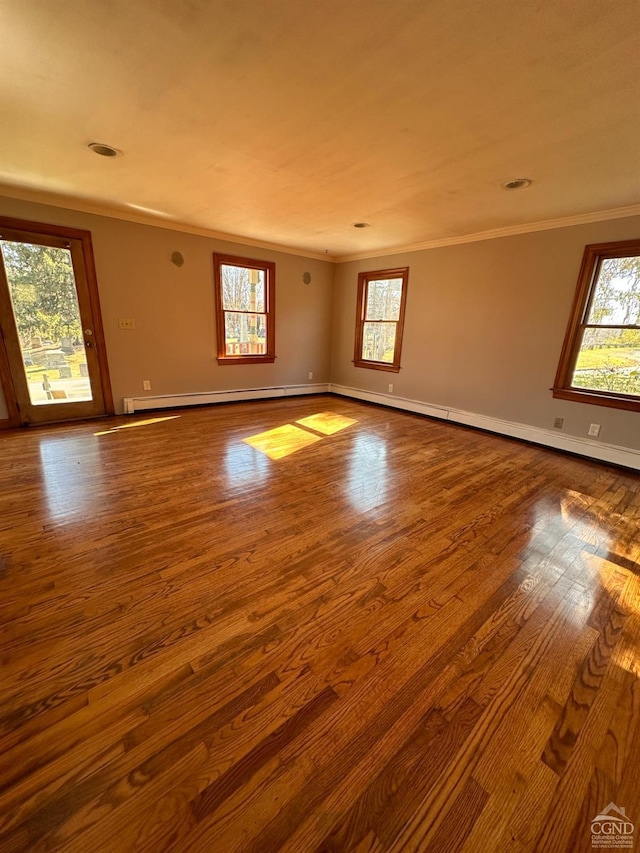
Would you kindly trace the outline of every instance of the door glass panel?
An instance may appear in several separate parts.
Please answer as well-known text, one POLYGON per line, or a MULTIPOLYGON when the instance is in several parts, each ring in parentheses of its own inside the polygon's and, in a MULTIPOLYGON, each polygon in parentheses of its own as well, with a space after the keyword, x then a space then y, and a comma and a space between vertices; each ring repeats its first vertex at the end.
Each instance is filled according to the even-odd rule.
POLYGON ((0 246, 5 267, 14 317, 19 337, 24 369, 32 405, 89 401, 93 399, 91 389, 71 255, 70 250, 20 242, 0 240, 0 246))

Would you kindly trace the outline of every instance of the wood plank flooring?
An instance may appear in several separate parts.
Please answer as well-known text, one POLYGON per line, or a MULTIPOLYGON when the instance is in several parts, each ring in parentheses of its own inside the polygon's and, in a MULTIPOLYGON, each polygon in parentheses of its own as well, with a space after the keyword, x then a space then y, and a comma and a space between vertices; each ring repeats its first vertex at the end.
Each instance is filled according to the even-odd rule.
POLYGON ((640 476, 472 430, 335 397, 323 396, 178 411, 0 434, 0 852, 11 851, 292 851, 478 851, 589 851, 593 818, 613 801, 640 828, 640 476))

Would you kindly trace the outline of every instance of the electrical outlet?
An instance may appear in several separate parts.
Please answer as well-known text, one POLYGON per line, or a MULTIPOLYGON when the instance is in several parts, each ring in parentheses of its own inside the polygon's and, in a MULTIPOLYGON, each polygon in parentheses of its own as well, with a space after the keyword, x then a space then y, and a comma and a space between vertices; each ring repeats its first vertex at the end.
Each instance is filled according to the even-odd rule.
POLYGON ((119 328, 123 330, 131 330, 135 329, 135 320, 132 318, 119 318, 119 328))
POLYGON ((313 372, 311 371, 309 371, 308 375, 308 379, 311 380, 313 379, 313 372))
POLYGON ((594 437, 600 436, 599 435, 600 431, 600 427, 601 428, 599 424, 591 424, 588 431, 588 435, 594 437))
POLYGON ((554 428, 557 429, 562 429, 563 427, 563 418, 555 418, 554 423, 554 428))
POLYGON ((389 383, 388 387, 388 391, 389 393, 393 393, 393 389, 394 387, 392 383, 389 383))
POLYGON ((143 390, 147 391, 151 390, 151 384, 150 380, 143 380, 143 390))

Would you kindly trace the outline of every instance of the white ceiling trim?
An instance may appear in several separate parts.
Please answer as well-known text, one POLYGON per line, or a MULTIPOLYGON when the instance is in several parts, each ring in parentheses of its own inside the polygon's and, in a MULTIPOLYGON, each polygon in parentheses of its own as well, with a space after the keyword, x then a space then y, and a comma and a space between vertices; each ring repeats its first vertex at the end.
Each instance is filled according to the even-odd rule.
POLYGON ((640 216, 640 204, 637 204, 572 216, 497 228, 485 231, 386 248, 342 255, 333 255, 249 238, 195 226, 169 219, 162 219, 152 215, 115 208, 81 199, 31 189, 0 184, 0 195, 11 198, 112 218, 234 243, 328 262, 339 263, 382 257, 517 235, 608 220, 640 216))
POLYGON ((368 251, 337 256, 335 260, 339 263, 418 251, 524 234, 528 233, 635 216, 640 216, 640 204, 633 205, 567 217, 503 227, 465 235, 420 242, 382 250, 368 251))

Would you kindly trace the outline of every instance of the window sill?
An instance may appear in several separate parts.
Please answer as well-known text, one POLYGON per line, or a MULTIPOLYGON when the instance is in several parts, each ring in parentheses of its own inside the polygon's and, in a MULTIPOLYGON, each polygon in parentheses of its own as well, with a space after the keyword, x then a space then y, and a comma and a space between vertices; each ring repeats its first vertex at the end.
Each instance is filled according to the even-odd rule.
POLYGON ((552 392, 554 398, 602 406, 606 407, 623 409, 633 411, 640 411, 640 398, 635 398, 631 396, 624 396, 613 393, 599 392, 586 389, 561 388, 553 387, 552 392))
POLYGON ((400 367, 395 365, 386 363, 362 360, 354 360, 354 366, 357 367, 378 370, 389 372, 399 373, 400 367))
POLYGON ((217 360, 219 365, 257 364, 270 363, 275 363, 275 356, 248 356, 218 356, 217 360))

